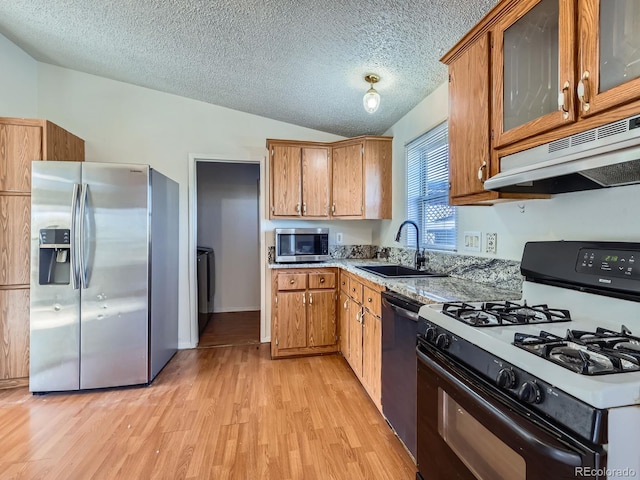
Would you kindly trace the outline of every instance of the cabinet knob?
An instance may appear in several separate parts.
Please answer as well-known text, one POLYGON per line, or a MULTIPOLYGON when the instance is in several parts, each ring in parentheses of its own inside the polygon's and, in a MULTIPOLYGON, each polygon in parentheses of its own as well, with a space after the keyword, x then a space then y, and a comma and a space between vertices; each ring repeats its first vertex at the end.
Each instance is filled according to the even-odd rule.
POLYGON ((306 214, 307 212, 307 208, 306 203, 307 202, 303 203, 303 214, 306 214))
POLYGON ((484 161, 480 167, 479 167, 477 175, 478 179, 480 182, 484 183, 485 177, 485 173, 487 165, 486 161, 484 161))
POLYGON ((566 81, 563 86, 562 90, 559 92, 558 99, 558 109, 563 112, 563 118, 568 120, 569 116, 569 102, 570 98, 569 91, 570 85, 568 81, 566 81))
POLYGON ((321 277, 319 281, 321 284, 324 283, 325 283, 325 278, 323 277, 321 277))
POLYGON ((309 303, 311 306, 312 302, 312 295, 313 294, 309 293, 309 303))
POLYGON ((296 206, 296 212, 299 216, 301 213, 301 208, 300 203, 297 203, 296 206))
POLYGON ((294 278, 293 280, 292 278, 290 281, 290 285, 291 283, 293 285, 295 282, 294 278))
POLYGON ((335 213, 336 209, 335 202, 333 205, 332 203, 331 212, 334 213, 335 213))
POLYGON ((347 309, 348 307, 348 300, 345 300, 344 305, 343 304, 344 309, 347 309))
POLYGON ((368 299, 369 304, 370 303, 372 302, 372 298, 370 296, 368 299))
POLYGON ((580 102, 582 111, 586 112, 590 110, 589 96, 590 98, 589 79, 590 74, 589 71, 585 71, 582 75, 581 79, 578 83, 577 88, 577 95, 580 102))
POLYGON ((355 287, 351 290, 355 293, 356 292, 356 288, 355 287))

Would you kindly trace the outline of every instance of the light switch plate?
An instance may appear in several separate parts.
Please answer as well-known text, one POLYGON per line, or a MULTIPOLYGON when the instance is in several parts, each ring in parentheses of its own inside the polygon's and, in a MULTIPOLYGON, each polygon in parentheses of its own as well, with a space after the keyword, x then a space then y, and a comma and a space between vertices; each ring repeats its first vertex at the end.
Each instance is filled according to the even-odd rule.
POLYGON ((497 252, 497 233, 487 233, 486 236, 486 253, 496 254, 497 252))
POLYGON ((473 231, 465 231, 464 236, 463 249, 467 251, 474 251, 481 252, 481 236, 482 236, 481 232, 473 231))
POLYGON ((343 244, 343 233, 336 233, 336 244, 340 245, 343 244))

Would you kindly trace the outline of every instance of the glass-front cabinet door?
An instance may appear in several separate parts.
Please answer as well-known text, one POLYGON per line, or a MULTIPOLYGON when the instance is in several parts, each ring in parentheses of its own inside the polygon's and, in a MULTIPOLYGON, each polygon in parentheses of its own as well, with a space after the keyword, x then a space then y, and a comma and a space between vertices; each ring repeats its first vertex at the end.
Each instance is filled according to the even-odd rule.
POLYGON ((640 0, 580 0, 579 5, 579 74, 577 92, 580 116, 587 116, 636 99, 640 98, 640 0))
POLYGON ((493 77, 494 81, 493 100, 494 111, 493 124, 494 145, 499 147, 549 130, 575 120, 574 95, 575 28, 576 0, 523 0, 499 22, 494 31, 493 58, 493 77))

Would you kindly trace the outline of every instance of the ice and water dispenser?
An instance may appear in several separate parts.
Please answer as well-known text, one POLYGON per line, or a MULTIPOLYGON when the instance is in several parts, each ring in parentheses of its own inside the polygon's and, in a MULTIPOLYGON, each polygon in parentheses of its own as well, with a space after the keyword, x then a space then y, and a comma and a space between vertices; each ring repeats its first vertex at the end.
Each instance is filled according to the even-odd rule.
POLYGON ((59 229, 49 228, 47 229, 41 229, 39 233, 39 285, 58 284, 70 284, 71 262, 71 254, 70 229, 59 229))

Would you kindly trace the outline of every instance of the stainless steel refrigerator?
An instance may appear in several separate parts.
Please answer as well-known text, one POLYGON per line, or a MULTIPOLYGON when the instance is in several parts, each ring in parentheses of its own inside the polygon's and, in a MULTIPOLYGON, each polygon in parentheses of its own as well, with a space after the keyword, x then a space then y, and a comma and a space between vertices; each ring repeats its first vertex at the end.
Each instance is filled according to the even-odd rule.
POLYGON ((73 162, 34 161, 32 167, 31 222, 30 391, 35 393, 92 389, 150 383, 177 350, 178 336, 178 184, 146 165, 73 162))

